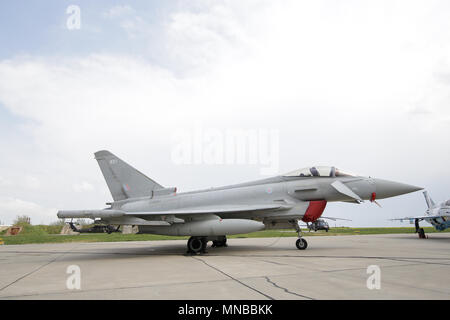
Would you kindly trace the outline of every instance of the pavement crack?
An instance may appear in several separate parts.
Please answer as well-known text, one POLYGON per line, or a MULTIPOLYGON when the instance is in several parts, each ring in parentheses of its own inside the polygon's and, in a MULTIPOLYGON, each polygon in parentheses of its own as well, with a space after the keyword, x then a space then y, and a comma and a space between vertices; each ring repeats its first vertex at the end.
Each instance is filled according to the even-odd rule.
POLYGON ((252 287, 248 285, 236 278, 235 278, 221 270, 220 269, 213 266, 202 259, 195 257, 191 257, 194 259, 200 261, 209 267, 224 275, 229 278, 238 283, 258 293, 271 300, 275 300, 274 298, 252 287))
MULTIPOLYGON (((283 263, 275 262, 276 261, 264 260, 260 260, 267 263, 275 264, 276 265, 287 266, 291 266, 291 265, 283 263)), ((259 260, 255 259, 253 259, 257 261, 259 260)))
POLYGON ((273 285, 275 287, 283 290, 287 293, 293 295, 304 298, 311 300, 315 300, 314 298, 307 296, 296 293, 291 291, 286 288, 280 286, 269 278, 268 276, 265 276, 266 281, 273 285))

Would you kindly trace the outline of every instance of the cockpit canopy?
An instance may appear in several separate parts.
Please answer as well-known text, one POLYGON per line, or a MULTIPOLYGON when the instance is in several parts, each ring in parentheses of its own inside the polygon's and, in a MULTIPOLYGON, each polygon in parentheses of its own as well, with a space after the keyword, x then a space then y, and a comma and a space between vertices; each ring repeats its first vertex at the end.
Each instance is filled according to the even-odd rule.
POLYGON ((349 176, 354 176, 354 175, 343 171, 339 169, 334 167, 324 166, 314 166, 316 167, 301 168, 303 169, 296 170, 283 175, 283 176, 288 177, 328 177, 349 176))

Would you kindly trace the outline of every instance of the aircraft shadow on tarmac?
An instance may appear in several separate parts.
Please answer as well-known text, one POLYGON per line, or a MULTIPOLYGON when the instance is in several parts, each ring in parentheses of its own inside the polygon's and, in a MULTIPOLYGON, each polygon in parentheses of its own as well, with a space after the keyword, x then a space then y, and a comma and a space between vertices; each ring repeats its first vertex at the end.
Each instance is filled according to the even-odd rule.
MULTIPOLYGON (((188 257, 214 256, 252 255, 265 256, 278 255, 282 253, 294 256, 300 256, 305 254, 304 250, 301 252, 294 246, 288 246, 274 247, 269 245, 234 245, 223 248, 214 248, 208 247, 205 253, 195 255, 187 254, 186 246, 174 244, 162 245, 159 244, 153 247, 151 243, 147 246, 137 247, 133 246, 116 248, 99 248, 87 249, 77 248, 71 251, 65 252, 57 261, 84 260, 127 259, 132 258, 155 258, 163 256, 184 256, 188 257)), ((319 250, 324 248, 315 248, 319 250)), ((318 252, 314 250, 316 254, 318 252)))
MULTIPOLYGON (((113 247, 109 247, 98 246, 92 247, 83 245, 77 246, 71 250, 58 252, 51 251, 45 253, 57 253, 61 254, 57 261, 90 260, 124 259, 135 258, 157 258, 163 256, 193 257, 198 256, 268 256, 286 256, 297 257, 320 256, 324 257, 328 256, 333 257, 337 253, 330 253, 330 249, 338 249, 346 251, 356 249, 351 243, 343 243, 340 245, 333 244, 316 246, 312 247, 308 252, 298 250, 296 247, 289 244, 278 244, 279 238, 276 238, 265 244, 231 244, 227 247, 214 248, 210 246, 207 247, 206 253, 195 255, 187 254, 187 249, 185 243, 175 244, 154 243, 150 242, 129 245, 122 243, 121 246, 113 247)), ((411 245, 415 245, 419 243, 450 243, 450 234, 438 234, 438 235, 431 233, 428 239, 419 239, 416 234, 386 235, 382 238, 388 238, 394 241, 411 241, 411 245)), ((360 239, 357 243, 370 243, 370 241, 363 241, 360 239)), ((31 254, 37 254, 40 252, 29 252, 31 254)), ((369 252, 371 248, 366 248, 369 252)))
POLYGON ((413 241, 424 242, 430 241, 443 243, 448 242, 450 243, 450 233, 440 233, 442 234, 436 233, 429 233, 431 234, 426 234, 427 238, 425 239, 421 239, 415 234, 398 234, 394 236, 386 236, 386 238, 395 239, 409 240, 413 241))

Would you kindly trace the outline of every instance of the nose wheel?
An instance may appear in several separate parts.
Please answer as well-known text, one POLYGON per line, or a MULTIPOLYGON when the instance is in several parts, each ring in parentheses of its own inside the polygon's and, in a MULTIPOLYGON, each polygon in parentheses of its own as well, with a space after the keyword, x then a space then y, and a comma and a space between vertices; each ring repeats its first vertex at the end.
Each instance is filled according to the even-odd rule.
POLYGON ((308 245, 306 240, 302 238, 298 238, 300 239, 297 239, 296 244, 297 249, 301 250, 305 250, 306 249, 308 245))
POLYGON ((306 240, 302 237, 302 234, 301 229, 297 220, 294 220, 290 222, 294 227, 296 231, 298 234, 298 238, 296 242, 296 245, 297 249, 301 250, 305 250, 307 248, 308 244, 306 240))

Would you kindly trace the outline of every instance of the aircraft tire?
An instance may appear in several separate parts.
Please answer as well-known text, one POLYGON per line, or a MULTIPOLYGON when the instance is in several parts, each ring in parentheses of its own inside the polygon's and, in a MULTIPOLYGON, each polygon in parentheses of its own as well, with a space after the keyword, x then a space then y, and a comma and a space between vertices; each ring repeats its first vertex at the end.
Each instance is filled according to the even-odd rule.
POLYGON ((202 237, 204 238, 201 238, 202 245, 201 247, 201 251, 202 253, 206 253, 207 244, 208 242, 206 238, 207 237, 202 237))
POLYGON ((227 247, 227 240, 226 236, 223 236, 221 240, 214 240, 212 246, 213 247, 227 247))
POLYGON ((300 239, 297 239, 296 244, 297 249, 301 250, 305 250, 306 249, 308 245, 306 240, 302 238, 298 238, 300 239))
POLYGON ((188 251, 188 252, 193 253, 199 253, 205 250, 206 248, 206 243, 199 237, 190 237, 187 243, 188 251))
POLYGON ((418 232, 419 236, 419 238, 424 239, 426 238, 424 229, 422 228, 420 228, 418 232))

